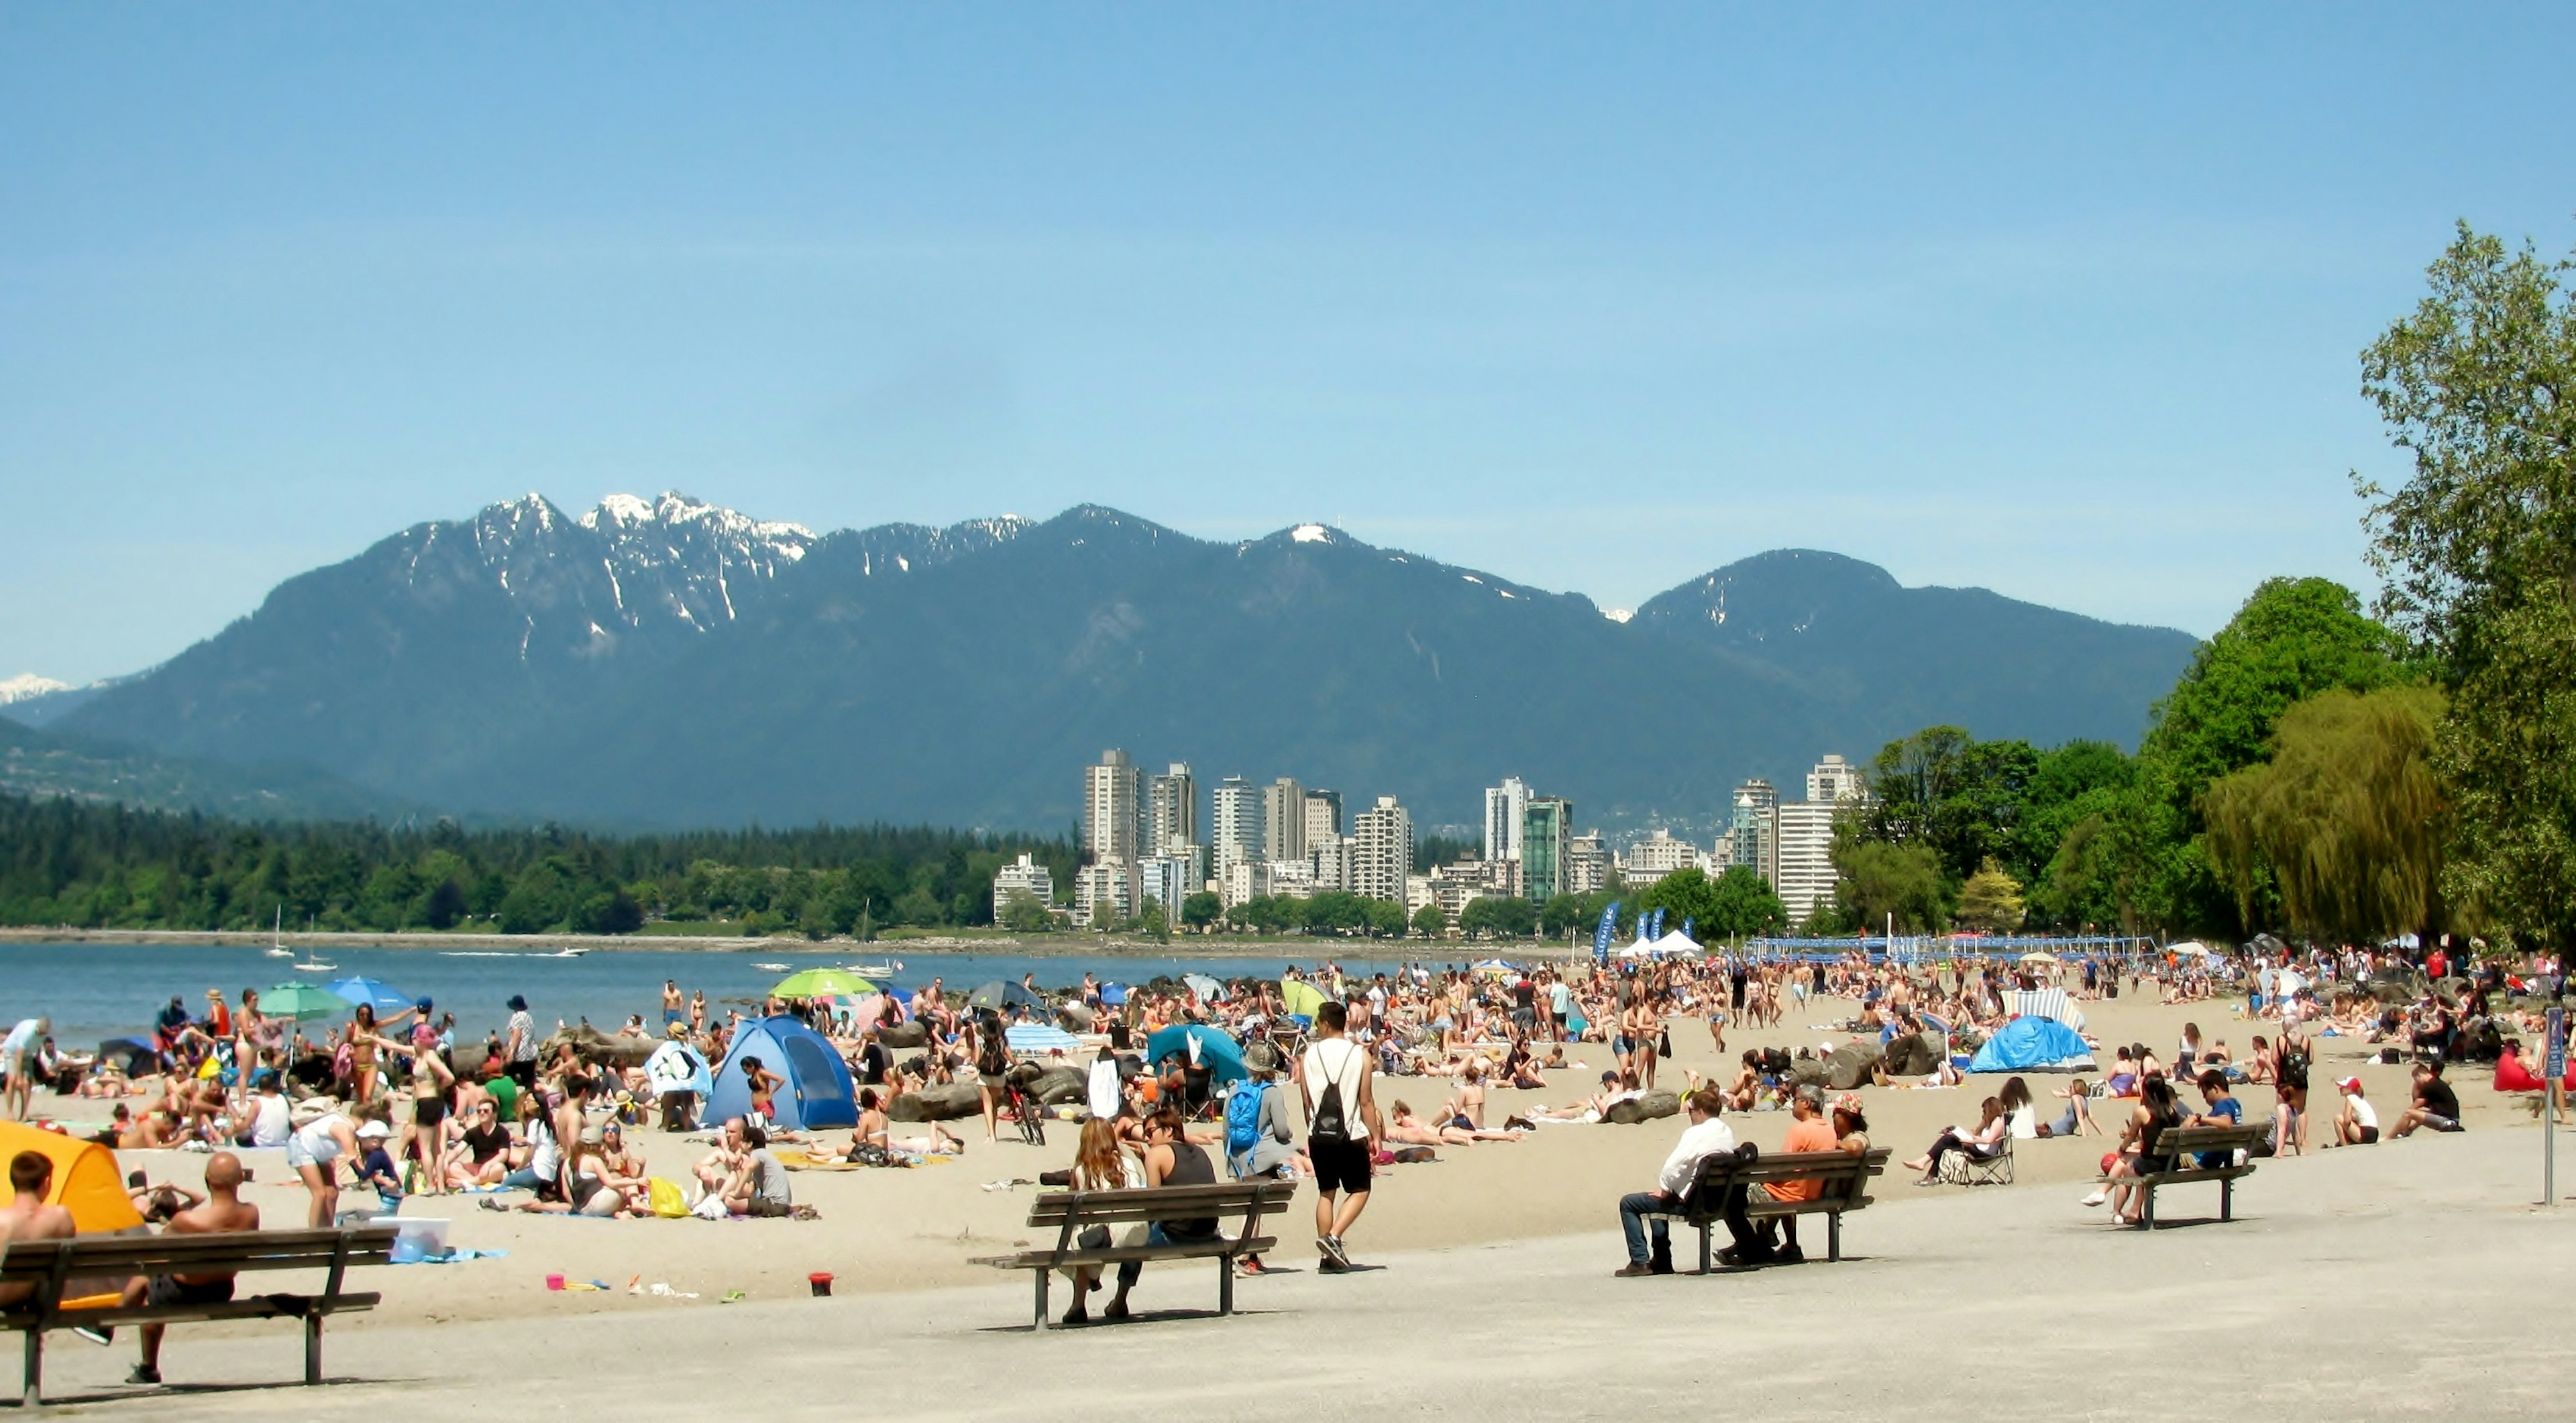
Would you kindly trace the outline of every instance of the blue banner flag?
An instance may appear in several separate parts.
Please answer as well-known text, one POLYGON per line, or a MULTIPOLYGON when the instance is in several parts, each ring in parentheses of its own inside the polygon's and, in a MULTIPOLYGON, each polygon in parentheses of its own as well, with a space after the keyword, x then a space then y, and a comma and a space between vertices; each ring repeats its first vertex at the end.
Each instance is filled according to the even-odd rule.
POLYGON ((1619 901, 1612 901, 1604 909, 1597 926, 1594 945, 1596 960, 1606 962, 1620 905, 1619 901))
POLYGON ((1686 916, 1680 930, 1680 935, 1686 939, 1693 939, 1694 918, 1686 916))
POLYGON ((1649 942, 1658 941, 1662 936, 1662 928, 1665 917, 1665 910, 1659 906, 1652 914, 1649 928, 1643 937, 1649 942))

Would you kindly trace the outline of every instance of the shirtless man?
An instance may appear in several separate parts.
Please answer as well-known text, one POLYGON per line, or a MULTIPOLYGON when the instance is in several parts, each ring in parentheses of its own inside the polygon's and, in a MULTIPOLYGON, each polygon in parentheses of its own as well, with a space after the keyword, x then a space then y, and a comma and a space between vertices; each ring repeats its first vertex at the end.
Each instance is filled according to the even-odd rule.
MULTIPOLYGON (((162 1231, 166 1236, 256 1231, 261 1227, 258 1208, 241 1200, 238 1193, 245 1177, 242 1165, 234 1153, 218 1151, 208 1159, 205 1175, 206 1199, 172 1216, 162 1231)), ((136 1277, 127 1283, 122 1304, 129 1308, 148 1303, 156 1307, 211 1304, 231 1301, 235 1292, 235 1276, 224 1274, 136 1277)), ((166 1326, 148 1323, 140 1329, 140 1360, 127 1382, 141 1384, 161 1384, 158 1360, 166 1326)))
MULTIPOLYGON (((22 1151, 13 1158, 8 1169, 14 1197, 6 1207, 0 1207, 0 1252, 11 1242, 68 1239, 77 1233, 77 1226, 68 1209, 44 1202, 52 1182, 53 1162, 41 1152, 22 1151)), ((0 1308, 16 1306, 31 1297, 36 1287, 33 1283, 0 1285, 0 1308)))
POLYGON ((734 1183, 743 1177, 749 1164, 749 1148, 746 1140, 744 1119, 738 1116, 729 1118, 723 1124, 721 1138, 714 1149, 698 1163, 695 1169, 695 1177, 708 1192, 723 1196, 734 1183))

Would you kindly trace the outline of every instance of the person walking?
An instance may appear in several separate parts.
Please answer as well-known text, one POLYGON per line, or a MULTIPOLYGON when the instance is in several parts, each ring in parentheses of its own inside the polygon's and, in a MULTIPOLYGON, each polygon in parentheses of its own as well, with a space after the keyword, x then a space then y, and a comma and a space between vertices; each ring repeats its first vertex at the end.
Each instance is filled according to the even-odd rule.
POLYGON ((1299 1058, 1299 1076, 1308 1122, 1308 1153, 1318 1185, 1317 1229, 1320 1273, 1342 1273, 1352 1266, 1344 1239, 1365 1208, 1370 1192, 1373 1142, 1384 1134, 1383 1121, 1373 1097, 1372 1072, 1367 1053, 1346 1039, 1348 1007, 1334 998, 1318 1006, 1314 1022, 1315 1039, 1299 1058))

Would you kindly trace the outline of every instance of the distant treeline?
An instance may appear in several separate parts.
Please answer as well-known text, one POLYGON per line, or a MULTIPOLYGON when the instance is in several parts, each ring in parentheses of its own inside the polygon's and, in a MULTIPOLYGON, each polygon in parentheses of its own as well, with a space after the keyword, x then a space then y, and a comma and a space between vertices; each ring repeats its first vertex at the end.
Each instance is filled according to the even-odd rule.
POLYGON ((731 921, 747 932, 797 931, 823 937, 897 925, 933 927, 991 923, 995 870, 1024 851, 1050 867, 1059 886, 1069 885, 1079 856, 1069 840, 884 826, 605 836, 556 827, 470 831, 448 823, 400 829, 368 824, 251 825, 202 816, 0 795, 0 924, 153 929, 267 929, 281 914, 288 927, 339 930, 444 930, 481 919, 508 933, 633 931, 649 918, 731 921))

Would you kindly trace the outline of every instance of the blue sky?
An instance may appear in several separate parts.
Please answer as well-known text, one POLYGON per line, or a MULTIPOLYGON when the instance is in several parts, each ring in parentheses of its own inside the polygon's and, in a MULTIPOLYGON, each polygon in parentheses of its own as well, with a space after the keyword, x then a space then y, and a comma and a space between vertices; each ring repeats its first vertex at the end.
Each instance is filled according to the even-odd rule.
POLYGON ((79 680, 148 666, 250 609, 273 583, 413 524, 535 489, 570 507, 669 488, 820 528, 1112 504, 1204 536, 1251 537, 1306 519, 1618 606, 1771 546, 1825 547, 1883 563, 1907 583, 1970 583, 2106 617, 2212 631, 2267 573, 2366 578, 2348 471, 2397 472, 2358 386, 2357 349, 2411 304, 2456 219, 2561 253, 2576 243, 2569 7, 2050 8, 1653 6, 933 7, 18 7, 0 17, 0 668, 79 680))

